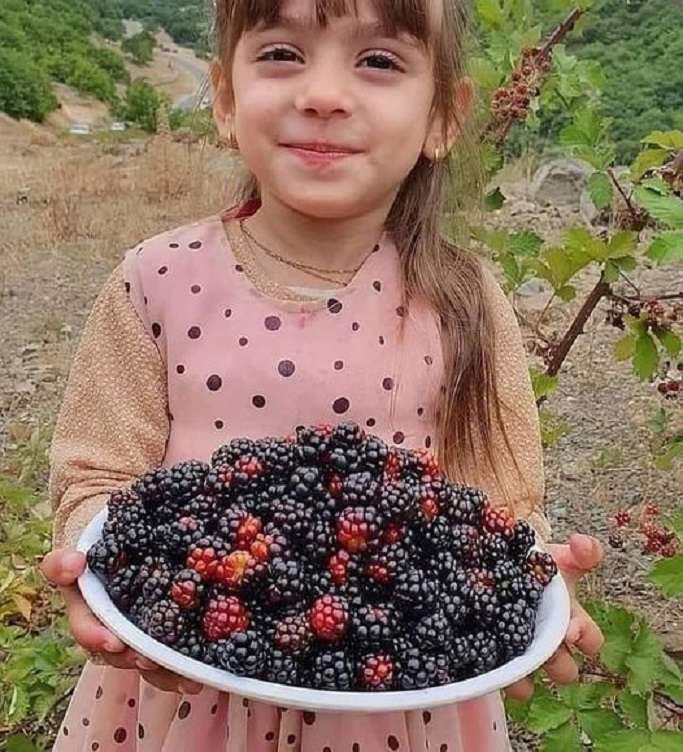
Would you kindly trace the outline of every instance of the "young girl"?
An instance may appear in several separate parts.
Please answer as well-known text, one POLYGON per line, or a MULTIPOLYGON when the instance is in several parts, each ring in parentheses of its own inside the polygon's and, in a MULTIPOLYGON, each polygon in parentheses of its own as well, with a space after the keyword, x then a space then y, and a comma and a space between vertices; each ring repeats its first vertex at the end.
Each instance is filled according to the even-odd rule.
MULTIPOLYGON (((491 500, 529 519, 543 541, 550 536, 542 508, 544 482, 538 421, 520 333, 513 311, 490 270, 475 256, 448 242, 439 231, 451 178, 447 155, 452 146, 464 149, 472 91, 464 76, 462 0, 365 1, 321 0, 216 0, 217 60, 212 70, 218 131, 241 155, 249 173, 233 209, 147 240, 129 251, 104 286, 88 319, 73 366, 52 444, 50 492, 55 509, 55 551, 44 560, 43 571, 64 593, 74 638, 91 653, 53 748, 58 751, 135 750, 142 752, 182 752, 191 746, 209 752, 374 752, 381 750, 496 752, 510 748, 500 694, 432 710, 364 715, 304 712, 251 701, 188 682, 136 655, 95 620, 74 583, 84 567, 84 556, 72 550, 82 529, 106 502, 108 494, 153 466, 194 458, 208 460, 216 447, 234 437, 288 434, 295 425, 353 420, 397 446, 433 448, 451 477, 485 488, 491 500)), ((558 682, 577 678, 570 648, 593 654, 602 643, 599 631, 575 601, 567 641, 546 668, 558 682)), ((573 536, 569 545, 550 547, 570 585, 600 560, 599 545, 586 536, 573 536)), ((529 697, 532 687, 528 679, 510 690, 515 697, 529 697)))

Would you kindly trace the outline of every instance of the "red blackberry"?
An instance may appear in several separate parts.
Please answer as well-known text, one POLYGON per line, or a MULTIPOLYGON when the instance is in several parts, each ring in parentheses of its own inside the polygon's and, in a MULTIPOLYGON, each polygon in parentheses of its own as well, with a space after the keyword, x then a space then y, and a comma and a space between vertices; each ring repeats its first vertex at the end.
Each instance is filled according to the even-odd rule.
POLYGON ((410 554, 408 546, 400 544, 384 544, 367 559, 364 569, 364 575, 377 585, 387 585, 394 582, 399 573, 406 570, 410 567, 410 554))
POLYGON ((151 603, 168 597, 169 591, 173 578, 173 568, 171 563, 165 556, 147 556, 142 562, 139 569, 139 582, 141 586, 141 592, 147 603, 151 603))
POLYGON ((526 566, 528 570, 543 586, 547 586, 558 572, 556 563, 550 554, 539 551, 531 551, 526 560, 526 566))
POLYGON ((512 538, 509 543, 510 547, 510 552, 513 558, 519 563, 524 560, 535 543, 535 533, 533 529, 526 520, 517 520, 514 525, 512 538))
POLYGON ((168 599, 162 599, 143 608, 140 619, 141 625, 145 632, 154 639, 166 645, 172 646, 177 643, 181 635, 189 629, 192 622, 187 616, 187 612, 180 608, 178 604, 168 599))
POLYGON ((388 447, 382 440, 375 436, 369 436, 360 449, 360 462, 363 470, 367 470, 376 478, 380 478, 386 464, 389 451, 388 447))
POLYGON ((415 452, 416 460, 419 467, 419 471, 421 479, 436 479, 440 477, 441 473, 438 462, 432 453, 428 450, 424 449, 420 449, 415 452))
POLYGON ((234 505, 223 512, 218 519, 217 526, 217 532, 233 547, 246 550, 262 531, 263 523, 261 519, 253 515, 243 507, 234 505))
POLYGON ((304 614, 298 614, 285 617, 276 624, 273 639, 273 643, 276 647, 284 652, 297 653, 301 652, 310 644, 312 637, 312 633, 308 616, 304 614))
POLYGON ((170 589, 170 598, 182 608, 189 609, 198 607, 204 593, 205 586, 202 577, 195 571, 191 569, 182 569, 174 577, 170 589))
POLYGON ((359 562, 357 558, 344 549, 339 549, 328 558, 327 567, 333 582, 337 585, 342 585, 346 583, 350 575, 357 574, 359 567, 359 562))
POLYGON ((413 567, 409 567, 399 571, 395 577, 394 592, 394 597, 399 607, 413 609, 417 613, 424 613, 434 609, 438 595, 438 584, 428 576, 423 570, 413 567))
POLYGON ((187 567, 196 571, 207 581, 211 581, 215 579, 220 564, 224 556, 227 554, 228 548, 223 539, 215 536, 206 536, 190 546, 188 552, 186 563, 187 567))
POLYGON ((105 535, 99 540, 91 546, 86 555, 87 562, 90 569, 98 575, 101 579, 105 579, 127 565, 128 561, 128 556, 125 551, 117 536, 111 533, 105 535))
POLYGON ((381 519, 375 507, 361 507, 348 507, 342 511, 337 519, 337 540, 341 546, 351 553, 365 552, 374 548, 379 544, 379 538, 381 530, 381 519))
POLYGON ((448 646, 452 638, 452 626, 445 612, 441 607, 433 612, 422 617, 415 625, 412 631, 413 641, 417 647, 428 650, 444 648, 448 646))
POLYGON ((385 482, 399 479, 404 475, 405 463, 405 453, 396 447, 391 447, 388 452, 384 467, 384 472, 385 482))
POLYGON ((238 596, 231 596, 219 594, 210 599, 204 612, 202 622, 202 631, 207 640, 214 641, 222 639, 237 631, 244 631, 249 627, 250 617, 245 605, 238 596))
POLYGON ((129 565, 115 572, 108 582, 107 591, 115 605, 121 610, 125 612, 129 611, 140 592, 139 572, 139 568, 133 565, 129 565))
POLYGON ((505 661, 522 654, 530 645, 534 635, 535 621, 535 612, 522 599, 514 602, 506 603, 501 608, 495 629, 498 637, 499 649, 505 661))
POLYGON ((418 524, 429 524, 439 517, 440 513, 440 503, 438 495, 429 485, 422 484, 419 490, 416 508, 416 517, 418 524))
POLYGON ((369 691, 384 691, 392 689, 394 678, 394 662, 391 656, 385 653, 370 654, 363 657, 357 662, 356 667, 357 684, 361 689, 369 691))
POLYGON ((262 533, 257 534, 255 538, 249 545, 249 551, 256 560, 262 562, 267 562, 276 557, 281 556, 289 551, 289 545, 285 536, 272 524, 267 524, 262 533))
POLYGON ((484 508, 487 499, 486 495, 482 490, 459 484, 451 484, 444 496, 444 512, 454 525, 470 525, 478 528, 481 523, 484 508))
POLYGON ((624 527, 628 525, 631 521, 631 516, 629 512, 625 510, 619 510, 615 515, 615 522, 618 527, 624 527))
POLYGON ((380 490, 380 485, 370 471, 352 473, 344 480, 342 494, 342 502, 345 507, 370 507, 377 503, 380 490))
POLYGON ((398 522, 389 522, 384 529, 381 536, 382 543, 391 544, 402 543, 409 544, 412 540, 411 532, 406 524, 398 522))
POLYGON ((247 676, 253 678, 259 678, 265 667, 266 654, 262 639, 255 630, 235 631, 228 637, 214 644, 212 650, 214 658, 218 666, 239 676, 247 676))
POLYGON ((483 511, 483 528, 490 533, 500 535, 507 541, 513 539, 515 522, 508 512, 502 509, 495 508, 489 504, 486 504, 483 511))
POLYGON ((353 686, 353 666, 345 650, 335 650, 331 648, 322 648, 315 651, 310 662, 310 683, 313 688, 325 690, 350 690, 353 686))
POLYGON ((253 454, 251 455, 244 455, 237 459, 234 465, 233 483, 242 487, 257 487, 263 479, 267 472, 267 468, 264 462, 260 459, 258 455, 253 454))
POLYGON ((330 642, 337 642, 346 634, 349 624, 349 605, 345 599, 328 595, 324 595, 313 602, 308 615, 309 622, 313 635, 319 639, 330 642))
POLYGON ((300 670, 299 661, 295 655, 276 649, 272 649, 266 662, 263 678, 265 681, 292 686, 296 686, 300 684, 300 670))
POLYGON ((237 549, 222 557, 214 575, 214 580, 229 591, 239 591, 252 584, 256 579, 264 576, 267 571, 266 565, 258 561, 247 551, 237 549))
POLYGON ((266 599, 272 604, 292 604, 297 603, 307 595, 308 585, 306 581, 306 573, 301 563, 294 559, 288 559, 277 557, 272 560, 269 567, 268 580, 264 592, 266 599))
POLYGON ((364 647, 377 646, 375 647, 391 646, 397 630, 397 614, 388 604, 374 606, 370 605, 363 605, 351 612, 351 635, 354 643, 364 647))

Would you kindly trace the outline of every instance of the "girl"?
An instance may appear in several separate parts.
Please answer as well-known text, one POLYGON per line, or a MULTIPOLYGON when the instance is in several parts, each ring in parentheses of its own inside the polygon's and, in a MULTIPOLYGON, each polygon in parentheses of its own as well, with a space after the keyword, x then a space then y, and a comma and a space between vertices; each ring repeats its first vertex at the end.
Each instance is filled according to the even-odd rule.
MULTIPOLYGON (((520 332, 512 310, 490 270, 475 256, 453 245, 438 232, 450 179, 447 155, 453 144, 464 150, 472 91, 463 69, 463 16, 460 0, 367 1, 319 0, 216 0, 217 60, 212 69, 218 131, 240 152, 249 172, 233 209, 147 240, 129 251, 104 286, 87 323, 73 366, 52 445, 50 491, 55 508, 55 549, 42 564, 47 577, 63 589, 74 637, 94 655, 83 671, 55 745, 57 751, 125 750, 176 752, 189 748, 235 752, 351 752, 384 750, 493 752, 510 748, 500 695, 421 712, 356 715, 304 712, 249 701, 188 682, 136 655, 99 624, 82 600, 74 581, 84 568, 84 557, 72 550, 80 532, 113 491, 150 467, 194 457, 207 460, 217 446, 236 436, 283 435, 299 424, 353 420, 398 446, 434 448, 450 476, 484 488, 493 501, 529 518, 543 540, 550 534, 542 509, 543 475, 538 423, 520 332)), ((566 642, 546 668, 558 682, 577 678, 570 646, 591 654, 600 648, 600 633, 577 603, 566 642)), ((570 585, 600 560, 599 546, 590 538, 574 535, 569 545, 552 549, 570 585)), ((510 690, 516 697, 530 696, 529 680, 510 690)))

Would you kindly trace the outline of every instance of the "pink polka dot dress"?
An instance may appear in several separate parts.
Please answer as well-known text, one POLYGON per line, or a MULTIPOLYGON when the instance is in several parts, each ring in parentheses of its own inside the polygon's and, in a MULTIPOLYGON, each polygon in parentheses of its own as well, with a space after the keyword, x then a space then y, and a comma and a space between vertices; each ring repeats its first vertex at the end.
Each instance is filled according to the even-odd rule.
MULTIPOLYGON (((236 436, 288 435, 297 425, 354 420, 391 443, 411 448, 430 447, 434 440, 436 402, 443 370, 437 322, 430 311, 416 304, 406 310, 401 303, 399 258, 394 244, 385 236, 349 286, 321 299, 278 300, 255 285, 228 240, 222 215, 150 239, 125 255, 125 285, 133 305, 166 368, 170 427, 164 460, 166 467, 188 458, 208 460, 216 447, 236 436)), ((456 705, 414 711, 371 714, 302 711, 265 704, 205 687, 200 694, 183 696, 155 689, 136 672, 88 663, 83 671, 54 746, 55 752, 274 752, 502 752, 509 749, 505 717, 499 693, 456 705)))

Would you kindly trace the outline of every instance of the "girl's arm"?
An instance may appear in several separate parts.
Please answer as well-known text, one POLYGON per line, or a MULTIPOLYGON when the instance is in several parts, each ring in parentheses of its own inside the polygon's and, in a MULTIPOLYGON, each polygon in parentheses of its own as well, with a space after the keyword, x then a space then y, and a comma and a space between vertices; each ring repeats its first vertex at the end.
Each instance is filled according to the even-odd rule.
POLYGON ((104 285, 87 320, 72 366, 53 436, 50 454, 49 498, 55 513, 53 539, 55 548, 73 548, 84 527, 106 503, 109 493, 118 487, 125 486, 149 467, 160 464, 163 459, 169 430, 165 371, 159 352, 141 322, 126 292, 122 263, 113 272, 104 285))
MULTIPOLYGON (((494 427, 494 455, 498 460, 502 478, 513 493, 512 504, 515 516, 527 519, 541 541, 549 541, 553 532, 544 511, 545 479, 539 417, 528 368, 527 354, 523 343, 521 331, 513 308, 487 264, 483 264, 485 288, 491 307, 496 331, 497 345, 495 361, 502 416, 512 452, 507 448, 500 430, 494 427), (517 460, 522 478, 516 472, 512 456, 517 460)), ((504 495, 491 472, 482 485, 494 503, 503 504, 504 495)))

